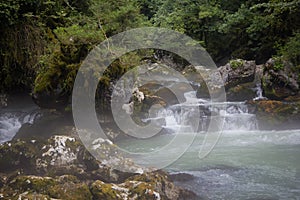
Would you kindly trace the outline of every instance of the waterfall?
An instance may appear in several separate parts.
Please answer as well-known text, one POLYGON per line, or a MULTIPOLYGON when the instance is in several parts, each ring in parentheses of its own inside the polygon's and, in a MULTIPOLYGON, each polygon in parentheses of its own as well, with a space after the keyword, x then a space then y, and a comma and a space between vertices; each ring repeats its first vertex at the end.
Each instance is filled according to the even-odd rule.
POLYGON ((256 86, 254 89, 256 92, 256 97, 252 100, 257 100, 266 99, 266 97, 263 97, 263 92, 261 84, 263 75, 263 67, 262 65, 258 65, 256 68, 255 77, 254 82, 256 86))
POLYGON ((201 132, 201 131, 205 131, 208 129, 209 123, 217 117, 224 120, 223 130, 245 131, 254 130, 258 130, 257 121, 255 115, 249 113, 247 105, 243 102, 227 102, 213 103, 209 101, 202 99, 197 99, 194 91, 192 92, 188 92, 184 95, 187 100, 183 103, 170 106, 166 109, 159 110, 156 117, 150 119, 153 120, 158 120, 165 119, 165 124, 162 124, 162 128, 163 127, 171 132, 175 132, 180 128, 181 131, 195 131, 195 128, 198 126, 197 130, 201 132), (194 120, 193 116, 194 117, 200 117, 200 120, 194 120), (194 124, 193 125, 194 121, 199 121, 199 124, 194 124))
POLYGON ((263 91, 261 85, 261 83, 257 83, 255 89, 256 93, 256 97, 252 100, 258 100, 265 99, 267 98, 263 96, 263 91))

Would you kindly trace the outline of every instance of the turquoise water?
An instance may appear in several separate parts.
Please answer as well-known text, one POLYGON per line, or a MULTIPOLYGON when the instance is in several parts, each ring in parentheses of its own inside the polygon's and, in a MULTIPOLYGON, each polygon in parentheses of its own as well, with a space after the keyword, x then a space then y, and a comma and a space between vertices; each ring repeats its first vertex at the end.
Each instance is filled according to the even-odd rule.
MULTIPOLYGON (((202 159, 198 157, 200 148, 204 138, 203 134, 197 134, 194 142, 180 158, 164 169, 172 173, 187 173, 192 175, 196 178, 176 183, 193 191, 205 199, 300 199, 300 130, 287 130, 285 131, 227 131, 222 134, 216 146, 208 156, 202 159)), ((117 143, 118 146, 132 152, 148 152, 158 150, 172 140, 175 135, 170 134, 168 135, 162 135, 145 140, 137 140, 129 139, 117 143)), ((175 148, 169 150, 165 155, 177 154, 186 144, 183 142, 177 144, 175 148)), ((151 165, 151 162, 158 162, 148 159, 140 161, 145 164, 151 165)), ((183 137, 193 137, 193 134, 185 133, 179 133, 183 137)))

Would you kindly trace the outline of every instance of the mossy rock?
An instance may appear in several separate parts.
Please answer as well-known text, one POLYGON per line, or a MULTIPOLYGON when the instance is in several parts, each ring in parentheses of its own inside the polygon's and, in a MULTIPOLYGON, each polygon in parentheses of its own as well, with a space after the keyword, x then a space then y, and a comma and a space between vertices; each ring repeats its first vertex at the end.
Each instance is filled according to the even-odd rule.
POLYGON ((226 91, 226 97, 228 101, 243 101, 250 100, 256 97, 256 93, 254 89, 255 88, 255 84, 252 82, 248 83, 240 84, 228 89, 228 91, 226 91))
POLYGON ((300 117, 300 102, 287 102, 272 100, 261 100, 259 101, 252 101, 248 102, 248 104, 256 107, 256 114, 258 121, 260 130, 261 129, 287 129, 298 128, 300 127, 299 123, 300 117))
POLYGON ((80 183, 66 182, 62 184, 58 184, 52 187, 48 190, 48 194, 53 198, 60 199, 79 200, 91 200, 94 198, 93 197, 89 189, 88 185, 84 184, 86 183, 80 183))
POLYGON ((19 176, 17 177, 9 183, 9 186, 15 190, 17 190, 21 193, 28 191, 36 192, 39 193, 46 194, 50 188, 55 186, 58 182, 52 178, 48 177, 28 176, 19 176))
POLYGON ((108 184, 103 182, 99 180, 96 180, 91 186, 91 191, 95 199, 115 200, 122 200, 122 198, 120 194, 118 194, 118 191, 117 191, 112 188, 112 184, 108 184))
POLYGON ((299 85, 298 80, 299 78, 298 74, 293 72, 294 66, 293 68, 292 64, 286 61, 282 60, 280 62, 280 67, 278 67, 278 63, 279 61, 273 58, 272 58, 268 60, 264 66, 264 73, 262 79, 262 85, 265 98, 266 97, 270 99, 277 100, 282 100, 290 96, 297 95, 299 92, 299 85))
POLYGON ((28 173, 35 172, 35 165, 36 159, 38 156, 39 149, 40 146, 36 143, 30 142, 26 142, 21 140, 18 140, 10 142, 3 143, 5 144, 0 145, 0 172, 11 172, 18 169, 21 169, 28 173))
POLYGON ((135 184, 129 189, 130 197, 135 198, 141 200, 155 200, 160 199, 160 194, 158 192, 154 191, 154 186, 152 184, 143 182, 142 182, 135 184))
POLYGON ((12 180, 4 189, 4 190, 8 196, 12 195, 17 196, 24 198, 31 199, 38 199, 41 197, 48 199, 62 199, 71 200, 92 199, 92 195, 87 184, 83 183, 80 183, 76 177, 68 175, 55 178, 48 177, 32 176, 19 176, 12 180))
POLYGON ((51 200, 54 199, 48 196, 49 195, 39 194, 35 192, 25 192, 22 194, 20 194, 15 198, 19 199, 34 200, 51 200))

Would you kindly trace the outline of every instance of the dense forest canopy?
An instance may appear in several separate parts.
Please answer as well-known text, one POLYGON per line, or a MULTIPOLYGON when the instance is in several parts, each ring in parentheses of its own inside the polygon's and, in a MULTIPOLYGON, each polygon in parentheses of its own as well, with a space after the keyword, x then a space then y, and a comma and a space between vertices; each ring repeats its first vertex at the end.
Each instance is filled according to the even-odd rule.
MULTIPOLYGON (((0 0, 0 60, 1 70, 0 74, 1 86, 0 91, 7 91, 18 88, 33 90, 36 94, 42 91, 60 90, 62 94, 69 95, 78 68, 81 62, 93 47, 108 37, 131 28, 149 26, 166 27, 186 34, 198 41, 204 46, 218 64, 223 64, 231 59, 239 58, 251 60, 261 63, 272 57, 288 60, 294 64, 296 73, 300 72, 299 66, 300 62, 300 0, 231 0, 227 1, 221 0, 118 0, 114 1, 92 0, 0 0)), ((110 78, 132 66, 142 57, 139 53, 133 53, 115 63, 114 71, 110 72, 103 82, 109 82, 110 78)))

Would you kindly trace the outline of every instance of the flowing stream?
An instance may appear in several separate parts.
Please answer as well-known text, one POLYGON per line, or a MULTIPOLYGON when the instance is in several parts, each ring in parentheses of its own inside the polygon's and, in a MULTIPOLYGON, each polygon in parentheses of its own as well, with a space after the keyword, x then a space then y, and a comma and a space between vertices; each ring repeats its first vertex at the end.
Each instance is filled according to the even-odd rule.
MULTIPOLYGON (((248 109, 244 102, 228 102, 215 105, 204 99, 199 99, 195 98, 195 93, 189 92, 185 94, 186 102, 181 104, 171 106, 167 109, 158 111, 155 117, 147 120, 156 120, 161 123, 161 119, 165 119, 161 126, 167 130, 170 134, 161 134, 154 137, 142 140, 127 139, 117 142, 118 146, 133 152, 150 152, 165 145, 173 139, 174 135, 178 134, 183 138, 194 137, 193 132, 197 126, 197 132, 194 141, 183 155, 176 161, 164 169, 168 171, 172 174, 182 174, 189 178, 183 178, 175 179, 176 183, 181 186, 192 190, 204 199, 234 199, 269 199, 300 199, 300 130, 270 131, 262 131, 257 129, 257 121, 255 115, 248 112, 248 109), (224 129, 218 142, 209 155, 201 159, 198 157, 200 149, 203 143, 208 125, 216 113, 223 117, 224 121, 224 129), (195 116, 194 111, 191 107, 199 106, 200 110, 200 119, 198 124, 189 123, 191 118, 195 116)), ((28 123, 34 123, 35 119, 39 117, 40 110, 29 100, 22 98, 18 98, 17 102, 12 103, 6 108, 0 110, 0 143, 11 140, 23 124, 28 123)), ((186 144, 182 142, 172 149, 167 154, 177 154, 186 144)), ((146 163, 151 164, 152 160, 142 160, 146 163)))
POLYGON ((11 140, 23 125, 28 123, 29 124, 33 124, 36 119, 41 115, 39 111, 40 111, 38 107, 34 104, 29 96, 25 95, 18 95, 14 96, 11 96, 12 100, 7 107, 3 108, 0 109, 0 144, 11 140))
MULTIPOLYGON (((201 107, 200 116, 200 121, 202 125, 198 127, 198 132, 193 143, 184 154, 175 162, 166 168, 170 173, 177 174, 190 174, 189 178, 176 180, 178 184, 195 192, 201 197, 207 199, 300 199, 300 130, 270 131, 264 131, 258 130, 256 118, 254 114, 249 114, 247 107, 244 102, 230 102, 219 104, 223 106, 214 106, 203 99, 195 99, 193 92, 185 93, 187 101, 182 104, 170 106, 168 109, 157 112, 157 116, 150 120, 156 120, 164 118, 166 122, 161 125, 171 133, 169 134, 164 134, 144 140, 139 140, 129 139, 117 142, 120 147, 132 152, 149 152, 156 150, 170 142, 175 134, 179 134, 186 138, 195 136, 190 130, 195 130, 194 124, 188 123, 191 116, 193 116, 193 109, 181 109, 178 112, 178 108, 185 108, 189 105, 197 105, 201 107), (212 151, 207 157, 201 159, 198 157, 201 146, 205 136, 205 131, 215 112, 217 112, 224 118, 224 130, 221 135, 217 144, 212 151), (180 132, 176 132, 180 127, 180 132)), ((177 152, 187 144, 183 143, 177 143, 176 148, 166 153, 177 154, 177 152)), ((145 164, 152 164, 146 162, 154 162, 149 160, 144 160, 145 164)))

